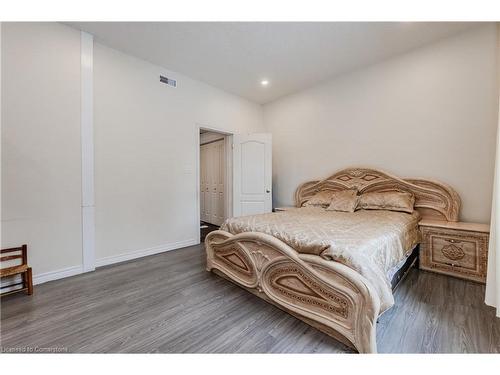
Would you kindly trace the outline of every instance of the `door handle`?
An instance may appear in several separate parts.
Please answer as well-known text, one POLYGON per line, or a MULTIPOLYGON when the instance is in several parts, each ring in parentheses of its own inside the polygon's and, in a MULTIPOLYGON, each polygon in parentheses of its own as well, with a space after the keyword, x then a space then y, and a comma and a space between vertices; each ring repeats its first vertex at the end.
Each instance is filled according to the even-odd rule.
POLYGON ((271 191, 268 189, 266 189, 266 193, 270 193, 271 191))

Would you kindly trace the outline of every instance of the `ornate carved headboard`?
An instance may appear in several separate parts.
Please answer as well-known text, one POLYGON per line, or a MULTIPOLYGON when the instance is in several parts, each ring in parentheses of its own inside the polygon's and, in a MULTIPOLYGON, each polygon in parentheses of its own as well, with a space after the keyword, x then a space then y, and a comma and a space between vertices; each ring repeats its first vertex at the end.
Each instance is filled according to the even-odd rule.
POLYGON ((421 214, 422 218, 452 221, 458 221, 461 202, 460 197, 454 189, 447 185, 439 182, 423 179, 419 179, 409 178, 405 179, 399 178, 378 170, 366 168, 346 168, 323 180, 306 182, 300 185, 295 194, 295 203, 298 208, 308 199, 319 191, 326 190, 330 190, 334 191, 352 188, 357 188, 360 193, 369 192, 400 191, 409 192, 415 195, 415 209, 421 214))

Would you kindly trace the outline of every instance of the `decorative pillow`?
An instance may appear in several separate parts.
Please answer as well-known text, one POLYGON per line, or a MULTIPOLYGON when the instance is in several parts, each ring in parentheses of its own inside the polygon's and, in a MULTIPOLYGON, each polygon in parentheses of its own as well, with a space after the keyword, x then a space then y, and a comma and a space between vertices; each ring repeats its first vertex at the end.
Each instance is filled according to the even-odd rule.
POLYGON ((316 206, 327 207, 330 203, 330 202, 333 192, 331 191, 323 190, 325 191, 320 191, 313 196, 308 200, 301 205, 304 207, 316 206))
POLYGON ((359 198, 357 194, 357 190, 350 189, 352 190, 347 190, 337 191, 333 193, 331 199, 330 204, 326 210, 333 211, 354 212, 358 204, 359 198))
POLYGON ((390 210, 411 213, 414 211, 414 207, 415 197, 411 193, 392 191, 394 192, 374 192, 361 194, 359 198, 358 209, 390 210))

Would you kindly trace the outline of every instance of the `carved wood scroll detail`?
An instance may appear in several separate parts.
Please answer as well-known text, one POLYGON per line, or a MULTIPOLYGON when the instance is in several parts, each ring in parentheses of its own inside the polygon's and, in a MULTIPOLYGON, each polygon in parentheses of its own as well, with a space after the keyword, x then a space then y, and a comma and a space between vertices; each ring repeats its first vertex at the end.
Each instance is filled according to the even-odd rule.
POLYGON ((251 258, 249 254, 245 251, 243 247, 234 243, 232 243, 225 246, 214 244, 214 248, 212 251, 213 259, 212 261, 229 271, 231 276, 238 279, 243 285, 251 287, 255 286, 257 284, 258 280, 257 274, 251 258))
POLYGON ((261 251, 252 251, 252 255, 257 269, 259 271, 261 271, 265 263, 269 262, 270 258, 261 251))
POLYGON ((451 260, 459 260, 464 258, 465 254, 464 250, 457 246, 452 244, 443 247, 441 250, 444 256, 451 260))
POLYGON ((323 180, 306 182, 299 186, 295 194, 295 204, 298 208, 308 199, 318 192, 324 190, 329 190, 333 191, 356 188, 360 193, 369 192, 398 191, 411 192, 415 197, 415 208, 421 213, 422 217, 427 217, 440 219, 450 221, 458 221, 461 202, 460 198, 454 189, 443 183, 430 180, 409 178, 411 179, 403 179, 378 170, 367 168, 348 168, 338 172, 331 176, 323 180))
POLYGON ((284 265, 276 266, 265 275, 265 280, 272 286, 271 290, 278 293, 299 303, 317 307, 346 319, 348 318, 349 310, 349 300, 344 296, 331 290, 327 287, 320 284, 301 270, 298 266, 289 263, 284 265))

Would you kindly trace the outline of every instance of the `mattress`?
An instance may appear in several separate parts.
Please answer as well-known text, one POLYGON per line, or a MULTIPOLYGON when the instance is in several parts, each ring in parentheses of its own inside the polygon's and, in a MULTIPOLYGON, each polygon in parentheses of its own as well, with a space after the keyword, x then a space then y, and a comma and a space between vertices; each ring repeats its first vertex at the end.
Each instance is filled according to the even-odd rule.
POLYGON ((394 304, 394 298, 392 294, 390 273, 403 262, 419 241, 418 222, 420 218, 416 211, 412 214, 381 210, 359 210, 352 213, 329 211, 319 207, 304 207, 282 212, 254 215, 228 219, 222 224, 221 229, 234 234, 245 232, 262 232, 273 236, 284 242, 300 253, 317 255, 325 259, 339 262, 355 270, 371 282, 380 297, 382 313, 394 304))

